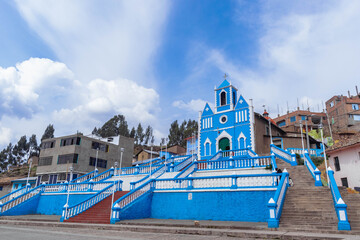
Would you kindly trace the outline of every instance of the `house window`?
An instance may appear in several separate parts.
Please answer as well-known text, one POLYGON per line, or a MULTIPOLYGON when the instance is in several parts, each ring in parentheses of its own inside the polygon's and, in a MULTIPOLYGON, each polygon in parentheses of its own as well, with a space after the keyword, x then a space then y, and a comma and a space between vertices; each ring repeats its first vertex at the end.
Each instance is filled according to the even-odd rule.
POLYGON ((226 92, 224 91, 220 93, 220 105, 222 106, 226 105, 226 92))
POLYGON ((306 116, 301 116, 301 120, 305 121, 306 120, 306 116))
POLYGON ((335 169, 336 171, 340 171, 340 166, 338 157, 334 157, 334 161, 335 169))
POLYGON ((352 109, 355 110, 359 110, 359 105, 357 104, 352 104, 352 109))
POLYGON ((330 103, 330 107, 333 107, 334 105, 334 101, 331 101, 330 103))
POLYGON ((55 141, 49 141, 47 142, 42 142, 41 145, 41 149, 53 148, 55 145, 55 141))
POLYGON ((294 116, 290 118, 290 122, 295 122, 296 120, 296 116, 294 116))
POLYGON ((346 177, 345 178, 341 178, 342 186, 347 187, 348 187, 348 181, 346 177))
MULTIPOLYGON (((103 168, 107 168, 107 160, 101 159, 98 158, 97 161, 97 167, 103 168)), ((96 158, 92 157, 90 157, 89 164, 91 166, 95 166, 96 160, 96 158)))
POLYGON ((354 120, 356 121, 360 121, 360 115, 352 115, 354 120))
POLYGON ((109 152, 109 145, 97 142, 92 142, 92 149, 96 149, 94 150, 99 149, 101 151, 105 152, 109 152))
POLYGON ((39 158, 39 162, 38 165, 41 166, 51 165, 52 163, 52 159, 53 157, 51 156, 49 157, 43 157, 39 158))
POLYGON ((280 121, 282 122, 278 122, 277 124, 280 128, 281 127, 286 125, 286 122, 284 121, 280 121))
POLYGON ((78 159, 78 154, 67 154, 63 155, 59 155, 57 164, 62 164, 73 163, 77 163, 78 159))
POLYGON ((269 126, 265 125, 265 131, 266 135, 270 135, 269 128, 269 126))
POLYGON ((3 186, 0 186, 0 191, 4 190, 3 189, 3 186))
POLYGON ((61 139, 60 147, 61 145, 61 147, 64 146, 73 145, 77 144, 75 145, 80 145, 81 139, 80 137, 72 137, 74 138, 69 138, 61 139))

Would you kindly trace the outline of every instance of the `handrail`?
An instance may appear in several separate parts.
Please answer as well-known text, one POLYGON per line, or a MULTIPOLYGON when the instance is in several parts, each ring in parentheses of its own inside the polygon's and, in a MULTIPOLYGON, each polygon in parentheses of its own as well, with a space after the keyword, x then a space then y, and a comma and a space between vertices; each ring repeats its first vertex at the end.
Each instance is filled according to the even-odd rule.
MULTIPOLYGON (((245 148, 243 149, 226 150, 222 150, 221 152, 221 156, 222 158, 231 157, 229 158, 235 157, 239 157, 243 156, 247 157, 250 156, 249 152, 250 148, 245 148)), ((251 155, 256 156, 257 156, 256 152, 255 155, 253 154, 251 155)), ((213 159, 212 159, 210 160, 215 160, 213 159)))
POLYGON ((156 179, 154 187, 154 191, 171 190, 198 189, 222 189, 259 188, 272 188, 276 187, 281 174, 273 173, 271 174, 260 174, 230 175, 215 176, 199 177, 192 177, 172 179, 173 178, 163 179, 156 179))
POLYGON ((329 166, 327 170, 329 180, 329 184, 333 199, 335 210, 336 211, 339 222, 338 223, 338 230, 351 230, 350 223, 348 222, 347 207, 347 206, 343 200, 340 193, 335 180, 334 176, 334 172, 329 166))
POLYGON ((320 177, 321 173, 317 167, 315 165, 311 159, 307 151, 305 151, 304 156, 304 164, 307 168, 311 174, 315 181, 315 186, 323 186, 320 177))
MULTIPOLYGON (((149 179, 150 175, 150 174, 135 182, 131 182, 130 185, 130 190, 132 190, 138 187, 143 184, 149 179)), ((166 171, 166 168, 164 164, 163 166, 162 166, 158 168, 152 173, 151 177, 154 179, 158 178, 161 175, 166 171)))
MULTIPOLYGON (((312 156, 321 157, 323 156, 322 152, 323 154, 323 149, 308 149, 310 150, 309 155, 312 156)), ((288 148, 285 150, 289 151, 293 151, 295 153, 301 155, 299 156, 303 156, 303 149, 301 148, 288 148)))
POLYGON ((119 199, 115 201, 112 207, 111 219, 111 223, 114 223, 120 220, 119 219, 120 210, 128 206, 136 200, 142 196, 150 192, 152 192, 154 179, 151 179, 142 185, 136 188, 119 199))
POLYGON ((293 166, 296 166, 297 164, 296 159, 296 155, 294 153, 290 153, 285 150, 282 149, 278 147, 273 144, 270 144, 271 153, 274 153, 276 157, 281 159, 290 164, 293 166))
POLYGON ((99 182, 91 182, 73 183, 49 184, 43 185, 44 187, 44 193, 65 192, 67 191, 72 192, 89 192, 100 191, 112 183, 108 182, 105 182, 101 181, 99 182))
POLYGON ((98 170, 97 169, 84 175, 72 180, 73 181, 69 181, 72 183, 75 182, 73 183, 78 182, 82 182, 88 180, 92 178, 98 174, 98 170))
POLYGON ((274 198, 270 198, 270 199, 267 206, 268 206, 269 212, 268 227, 271 228, 278 228, 281 215, 285 199, 286 194, 289 184, 289 173, 288 173, 285 168, 282 174, 280 182, 275 193, 274 198))
POLYGON ((226 159, 210 161, 199 161, 197 166, 198 170, 198 171, 207 170, 225 169, 240 168, 266 167, 271 165, 271 157, 269 156, 261 156, 259 157, 248 158, 234 159, 226 159))
POLYGON ((186 177, 191 174, 197 170, 197 165, 198 163, 195 159, 195 161, 188 165, 184 170, 177 174, 174 178, 182 178, 186 177))
POLYGON ((122 189, 122 182, 123 181, 119 180, 117 181, 112 183, 107 187, 103 189, 103 190, 79 203, 75 204, 71 206, 67 206, 65 203, 60 221, 62 222, 83 212, 90 208, 101 201, 109 196, 114 192, 119 191, 122 189))
POLYGON ((208 161, 217 160, 222 156, 222 151, 221 150, 219 151, 208 160, 208 161))
POLYGON ((45 185, 39 185, 39 186, 32 189, 12 199, 5 203, 1 204, 0 205, 0 214, 1 214, 15 207, 29 199, 43 191, 43 186, 45 185))
POLYGON ((197 155, 189 155, 189 156, 180 162, 179 162, 175 165, 171 166, 171 172, 176 172, 182 169, 190 163, 194 161, 195 160, 197 155))
POLYGON ((0 198, 0 204, 2 204, 8 202, 8 201, 13 199, 26 192, 26 186, 23 187, 18 189, 0 198))
POLYGON ((92 181, 95 182, 102 181, 112 177, 114 174, 114 169, 113 167, 109 169, 100 174, 97 175, 85 181, 86 182, 92 181))

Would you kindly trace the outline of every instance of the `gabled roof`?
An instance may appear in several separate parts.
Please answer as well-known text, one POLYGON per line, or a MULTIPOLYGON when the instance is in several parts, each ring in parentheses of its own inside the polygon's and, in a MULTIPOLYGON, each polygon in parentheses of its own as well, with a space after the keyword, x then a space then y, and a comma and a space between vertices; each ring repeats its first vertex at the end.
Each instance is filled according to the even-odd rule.
POLYGON ((246 101, 241 94, 236 104, 235 109, 237 109, 249 107, 248 103, 246 101))
POLYGON ((218 88, 218 89, 230 86, 230 83, 225 79, 220 85, 218 88))
POLYGON ((211 108, 207 102, 202 113, 202 117, 207 116, 213 115, 214 114, 211 108))

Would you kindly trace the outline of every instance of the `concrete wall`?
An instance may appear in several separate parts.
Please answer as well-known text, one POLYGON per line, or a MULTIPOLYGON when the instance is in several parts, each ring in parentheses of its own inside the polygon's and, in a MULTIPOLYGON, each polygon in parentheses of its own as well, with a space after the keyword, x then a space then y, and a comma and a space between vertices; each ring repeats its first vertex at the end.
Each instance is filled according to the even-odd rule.
POLYGON ((6 183, 8 184, 0 184, 1 187, 2 185, 2 191, 0 191, 0 198, 10 193, 12 188, 12 187, 11 183, 6 183))
POLYGON ((343 150, 340 150, 330 154, 329 162, 330 166, 334 171, 334 175, 336 182, 338 186, 342 186, 341 178, 347 178, 348 184, 350 188, 360 187, 360 148, 359 143, 357 146, 348 148, 343 150), (340 171, 336 171, 334 163, 334 159, 336 156, 339 159, 340 171))
POLYGON ((261 222, 267 222, 268 214, 267 204, 270 198, 274 196, 275 191, 227 191, 225 192, 194 192, 190 193, 182 192, 170 192, 166 193, 162 192, 154 192, 151 207, 151 218, 168 219, 181 219, 204 220, 238 221, 261 222))
POLYGON ((120 135, 119 145, 114 144, 87 137, 80 134, 73 135, 44 140, 44 142, 51 141, 55 141, 54 148, 41 149, 40 154, 40 158, 52 156, 52 165, 40 166, 38 165, 36 175, 64 173, 68 172, 71 165, 74 169, 74 173, 83 174, 90 172, 94 170, 94 166, 89 165, 90 157, 96 158, 96 154, 97 150, 92 148, 92 141, 108 145, 108 152, 98 150, 98 159, 102 159, 107 160, 107 164, 106 168, 98 167, 100 173, 112 167, 116 161, 120 162, 120 148, 124 148, 122 167, 131 167, 134 144, 134 140, 120 135), (66 154, 78 154, 78 159, 77 163, 62 164, 58 164, 58 156, 66 154), (62 139, 71 137, 80 137, 81 139, 80 145, 76 145, 60 146, 61 140, 62 139))

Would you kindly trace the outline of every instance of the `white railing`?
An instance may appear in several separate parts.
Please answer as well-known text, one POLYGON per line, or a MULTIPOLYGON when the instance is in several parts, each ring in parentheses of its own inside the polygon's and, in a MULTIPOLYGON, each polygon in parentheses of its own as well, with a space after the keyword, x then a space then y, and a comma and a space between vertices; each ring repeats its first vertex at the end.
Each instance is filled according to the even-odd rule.
POLYGON ((220 151, 218 152, 213 156, 209 159, 209 161, 218 160, 221 156, 222 158, 222 152, 220 151))
POLYGON ((0 204, 5 203, 23 194, 27 191, 27 188, 25 187, 18 189, 6 195, 1 198, 0 199, 0 204))
POLYGON ((199 171, 204 170, 228 169, 237 168, 244 168, 263 167, 270 166, 271 162, 271 157, 269 156, 265 156, 263 157, 259 157, 240 159, 233 160, 233 159, 220 160, 212 161, 200 161, 197 163, 199 167, 197 167, 199 171))
POLYGON ((194 156, 189 156, 186 158, 182 158, 183 161, 175 166, 173 167, 172 172, 176 172, 179 171, 185 167, 196 159, 196 155, 192 155, 194 156))
POLYGON ((295 165, 297 165, 296 159, 296 155, 288 152, 287 151, 280 148, 272 144, 270 144, 271 153, 274 153, 276 157, 277 157, 289 163, 294 166, 295 165))
MULTIPOLYGON (((145 182, 149 180, 150 175, 147 176, 140 180, 136 182, 131 182, 130 185, 130 189, 132 190, 140 186, 145 183, 145 182)), ((151 176, 152 179, 156 179, 157 178, 161 175, 166 171, 166 168, 164 164, 163 166, 157 169, 151 176)))
POLYGON ((92 178, 98 174, 98 170, 94 170, 94 171, 88 173, 84 175, 72 180, 72 181, 69 182, 73 183, 79 183, 85 181, 86 181, 92 178))
POLYGON ((109 178, 113 176, 114 174, 114 168, 111 168, 98 175, 93 177, 86 181, 87 182, 91 181, 94 182, 98 182, 109 178))
POLYGON ((252 188, 272 188, 276 187, 279 181, 280 175, 278 174, 258 174, 254 175, 237 175, 223 176, 201 177, 192 177, 177 179, 157 179, 155 183, 155 190, 170 190, 193 189, 223 189, 252 188))
POLYGON ((103 189, 103 190, 87 199, 79 203, 72 206, 64 206, 63 209, 62 215, 60 221, 62 222, 83 212, 90 208, 104 199, 108 197, 114 192, 121 190, 122 186, 122 181, 120 180, 113 183, 112 183, 107 187, 103 189))
POLYGON ((174 177, 175 178, 182 178, 186 177, 193 172, 197 170, 197 161, 195 161, 192 163, 181 172, 174 177))
POLYGON ((33 197, 39 194, 43 189, 43 185, 41 185, 37 187, 30 190, 31 191, 26 192, 7 202, 0 205, 0 213, 3 213, 15 207, 33 197))

